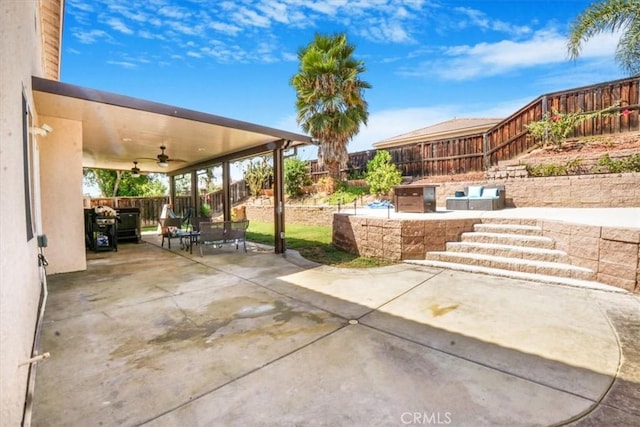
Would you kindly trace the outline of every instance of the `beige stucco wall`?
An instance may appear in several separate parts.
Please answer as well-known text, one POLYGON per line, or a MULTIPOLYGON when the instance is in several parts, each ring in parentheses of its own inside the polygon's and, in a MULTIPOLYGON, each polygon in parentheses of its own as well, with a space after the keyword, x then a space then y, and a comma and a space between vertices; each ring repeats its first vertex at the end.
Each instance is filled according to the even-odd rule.
POLYGON ((86 255, 84 237, 82 166, 82 124, 77 121, 51 117, 41 116, 40 123, 45 123, 53 127, 53 132, 40 139, 41 185, 43 233, 48 237, 47 259, 50 263, 46 273, 53 274, 82 270, 86 270, 86 255))
MULTIPOLYGON (((29 370, 29 365, 19 366, 19 364, 30 358, 41 289, 40 271, 38 267, 36 237, 27 242, 23 169, 23 135, 21 105, 22 92, 26 93, 28 102, 33 106, 31 94, 31 75, 42 75, 40 40, 36 26, 36 1, 3 1, 0 5, 0 56, 2 60, 0 76, 0 305, 0 424, 10 426, 20 425, 23 411, 29 370)), ((36 191, 36 203, 33 212, 37 223, 39 204, 36 191)), ((33 152, 36 166, 38 151, 36 147, 33 152)), ((36 223, 35 232, 40 233, 41 227, 36 223)), ((37 115, 31 106, 35 120, 37 115)), ((38 181, 34 175, 36 187, 38 181)))

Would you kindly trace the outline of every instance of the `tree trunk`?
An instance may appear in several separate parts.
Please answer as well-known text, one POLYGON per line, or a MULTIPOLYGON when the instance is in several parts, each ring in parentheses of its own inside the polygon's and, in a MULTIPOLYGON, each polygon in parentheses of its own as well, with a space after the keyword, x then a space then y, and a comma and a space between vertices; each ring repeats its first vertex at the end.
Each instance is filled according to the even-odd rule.
POLYGON ((117 195, 119 184, 120 182, 122 177, 123 171, 116 171, 116 178, 114 184, 113 192, 111 197, 116 197, 117 195))

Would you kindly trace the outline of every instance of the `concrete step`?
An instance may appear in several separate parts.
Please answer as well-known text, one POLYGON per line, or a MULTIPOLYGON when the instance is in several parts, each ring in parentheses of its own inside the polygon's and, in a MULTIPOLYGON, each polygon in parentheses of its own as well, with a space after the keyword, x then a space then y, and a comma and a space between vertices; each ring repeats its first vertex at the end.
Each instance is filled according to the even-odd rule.
POLYGON ((483 232, 506 234, 533 235, 540 236, 542 235, 542 228, 537 226, 514 224, 490 223, 479 223, 474 225, 474 231, 483 232))
POLYGON ((503 233, 477 232, 466 232, 461 234, 461 241, 465 242, 488 243, 515 246, 524 246, 551 249, 555 249, 555 244, 554 240, 548 237, 540 236, 526 235, 503 233))
POLYGON ((611 286, 590 280, 581 280, 577 279, 516 271, 506 270, 475 265, 453 263, 434 260, 406 260, 405 263, 461 271, 484 274, 501 277, 545 283, 600 290, 621 293, 626 293, 624 289, 611 286))
POLYGON ((553 276, 578 279, 581 280, 595 280, 596 274, 590 269, 562 263, 532 260, 471 253, 435 251, 427 253, 426 259, 429 260, 460 264, 464 264, 498 269, 553 276))
POLYGON ((552 249, 523 246, 519 246, 500 244, 464 241, 462 242, 447 242, 445 251, 452 252, 472 253, 514 258, 525 259, 539 261, 567 263, 568 261, 568 255, 563 251, 552 249))

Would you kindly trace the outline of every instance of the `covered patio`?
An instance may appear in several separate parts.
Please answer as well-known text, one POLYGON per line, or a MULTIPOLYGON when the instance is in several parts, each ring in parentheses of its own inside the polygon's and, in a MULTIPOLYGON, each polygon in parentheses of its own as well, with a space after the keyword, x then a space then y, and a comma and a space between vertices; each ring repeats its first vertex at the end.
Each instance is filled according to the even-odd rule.
POLYGON ((50 263, 49 273, 60 273, 85 269, 82 200, 82 167, 128 171, 137 166, 141 173, 166 173, 170 179, 170 202, 176 197, 175 177, 187 177, 190 183, 191 206, 198 212, 200 200, 198 190, 198 171, 215 166, 221 168, 223 195, 223 218, 230 221, 232 207, 230 166, 233 162, 261 155, 271 156, 273 169, 274 221, 274 249, 276 253, 285 253, 284 189, 283 166, 285 156, 296 152, 297 147, 312 142, 308 136, 178 107, 77 86, 33 76, 32 80, 34 99, 40 120, 40 159, 43 202, 43 227, 50 243, 47 252, 50 263))
POLYGON ((340 269, 312 264, 288 250, 285 258, 251 244, 247 254, 228 245, 201 257, 178 248, 162 249, 157 235, 145 235, 143 243, 122 245, 118 253, 89 253, 87 271, 50 276, 50 291, 40 345, 51 357, 39 364, 33 403, 33 425, 130 425, 321 426, 417 425, 438 422, 453 425, 551 425, 574 421, 576 425, 639 425, 640 409, 634 402, 640 385, 640 356, 636 344, 640 307, 637 297, 627 293, 552 285, 404 264, 365 270, 340 269))

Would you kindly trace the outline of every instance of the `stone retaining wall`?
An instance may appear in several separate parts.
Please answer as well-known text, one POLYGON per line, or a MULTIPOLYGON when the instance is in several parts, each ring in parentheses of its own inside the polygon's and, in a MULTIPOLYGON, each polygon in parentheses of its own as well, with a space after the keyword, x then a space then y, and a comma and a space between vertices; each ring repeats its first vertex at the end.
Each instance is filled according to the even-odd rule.
POLYGON ((571 264, 588 268, 597 273, 597 281, 628 290, 634 292, 640 292, 640 228, 624 228, 593 226, 546 220, 537 222, 543 230, 543 235, 553 238, 556 242, 556 249, 563 250, 569 255, 571 264))
POLYGON ((466 186, 487 184, 496 185, 504 185, 506 190, 506 203, 508 207, 640 207, 640 173, 626 173, 622 174, 601 174, 549 177, 512 178, 465 182, 442 182, 436 191, 437 201, 437 206, 444 207, 446 198, 452 196, 457 191, 462 189, 466 186))
MULTIPOLYGON (((438 220, 411 220, 385 219, 339 214, 335 214, 333 225, 333 242, 336 247, 345 251, 363 256, 396 261, 412 259, 425 259, 427 251, 441 251, 446 249, 445 245, 447 241, 459 241, 461 233, 473 230, 473 225, 482 222, 481 218, 438 220)), ((567 253, 571 264, 588 268, 596 272, 599 282, 622 288, 632 292, 640 293, 640 228, 622 228, 584 225, 551 220, 492 218, 487 221, 529 225, 536 225, 542 228, 543 235, 553 238, 556 243, 556 248, 567 253)))
POLYGON ((426 251, 436 251, 445 250, 446 241, 458 241, 463 232, 472 231, 475 223, 481 222, 480 218, 468 219, 433 220, 411 220, 385 219, 351 215, 347 214, 335 214, 333 221, 333 244, 339 249, 362 256, 397 261, 412 259, 425 259, 426 251))
MULTIPOLYGON (((333 214, 338 210, 332 206, 301 206, 285 205, 285 219, 286 223, 294 224, 313 225, 331 226, 333 222, 333 214)), ((248 204, 246 207, 247 219, 270 223, 274 221, 274 209, 272 204, 258 205, 248 204)))

